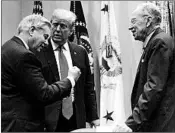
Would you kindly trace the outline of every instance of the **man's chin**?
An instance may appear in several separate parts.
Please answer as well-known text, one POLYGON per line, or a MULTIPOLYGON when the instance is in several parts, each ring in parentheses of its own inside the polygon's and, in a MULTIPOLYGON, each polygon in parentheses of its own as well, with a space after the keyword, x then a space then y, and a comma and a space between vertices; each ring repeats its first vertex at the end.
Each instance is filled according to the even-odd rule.
POLYGON ((43 47, 41 46, 37 48, 36 51, 40 52, 41 51, 43 47))
POLYGON ((134 39, 138 41, 139 41, 139 37, 135 35, 133 35, 134 39))
POLYGON ((135 36, 134 38, 137 42, 138 41, 144 42, 144 38, 139 36, 135 36))
POLYGON ((135 40, 140 40, 136 37, 134 37, 135 40))
POLYGON ((52 38, 52 40, 56 43, 61 42, 63 40, 60 38, 52 38))

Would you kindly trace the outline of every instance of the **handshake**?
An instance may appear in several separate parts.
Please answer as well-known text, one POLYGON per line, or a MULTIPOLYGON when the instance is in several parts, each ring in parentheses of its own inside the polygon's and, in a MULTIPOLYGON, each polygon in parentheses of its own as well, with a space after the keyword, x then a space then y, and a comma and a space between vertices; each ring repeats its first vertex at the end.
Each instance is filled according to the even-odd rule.
POLYGON ((68 70, 68 77, 69 77, 73 78, 75 82, 78 80, 81 74, 81 72, 79 68, 75 66, 74 66, 68 70))

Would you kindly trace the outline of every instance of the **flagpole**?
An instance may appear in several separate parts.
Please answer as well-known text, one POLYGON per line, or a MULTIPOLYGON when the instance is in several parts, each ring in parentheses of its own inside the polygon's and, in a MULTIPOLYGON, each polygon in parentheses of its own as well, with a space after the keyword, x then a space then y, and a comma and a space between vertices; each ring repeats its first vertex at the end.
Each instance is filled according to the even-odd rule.
POLYGON ((106 49, 106 58, 111 58, 112 56, 112 48, 111 39, 111 35, 110 22, 110 14, 109 16, 110 12, 110 1, 108 1, 108 13, 107 11, 108 17, 108 36, 106 38, 107 43, 105 44, 107 44, 106 49))
MULTIPOLYGON (((76 23, 74 23, 74 28, 73 26, 74 31, 73 29, 74 38, 73 42, 76 43, 78 43, 76 35, 76 23)), ((77 1, 73 1, 73 12, 75 13, 76 8, 76 4, 74 3, 77 1)))
MULTIPOLYGON (((175 19, 172 19, 172 31, 173 35, 172 35, 175 43, 175 19)), ((175 16, 175 1, 172 1, 172 18, 174 18, 175 16)))

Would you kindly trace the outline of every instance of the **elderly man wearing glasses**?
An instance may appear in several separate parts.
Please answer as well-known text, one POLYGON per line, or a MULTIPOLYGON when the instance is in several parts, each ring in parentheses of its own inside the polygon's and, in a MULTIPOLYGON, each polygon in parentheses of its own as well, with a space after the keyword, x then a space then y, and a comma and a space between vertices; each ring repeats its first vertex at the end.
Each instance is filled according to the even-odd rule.
POLYGON ((133 12, 131 17, 129 30, 131 31, 134 38, 136 40, 143 42, 143 53, 140 60, 138 67, 132 92, 131 97, 131 102, 132 114, 128 118, 125 123, 116 126, 115 131, 124 132, 128 131, 139 132, 175 132, 175 125, 174 127, 175 120, 175 45, 173 41, 172 37, 165 33, 160 27, 162 17, 159 8, 155 4, 151 3, 144 3, 139 5, 133 12))
POLYGON ((29 15, 22 20, 19 25, 17 30, 18 34, 8 41, 2 46, 1 52, 1 83, 1 120, 1 132, 27 132, 29 131, 34 132, 38 131, 40 132, 44 131, 44 106, 48 105, 69 95, 71 91, 72 85, 72 81, 76 82, 81 74, 79 68, 75 67, 69 68, 67 77, 63 79, 52 84, 48 84, 45 80, 42 74, 42 70, 41 62, 37 59, 35 55, 31 50, 39 50, 43 45, 50 35, 50 31, 51 25, 49 21, 45 18, 41 16, 37 15, 29 15))

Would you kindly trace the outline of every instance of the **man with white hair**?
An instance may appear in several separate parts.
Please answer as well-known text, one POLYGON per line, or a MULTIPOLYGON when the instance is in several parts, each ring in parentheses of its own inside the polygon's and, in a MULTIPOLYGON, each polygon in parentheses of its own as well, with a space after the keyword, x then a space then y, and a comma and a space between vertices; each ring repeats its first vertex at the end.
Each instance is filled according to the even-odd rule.
POLYGON ((18 34, 8 41, 2 46, 1 53, 1 131, 4 132, 40 132, 44 131, 44 106, 52 103, 69 95, 71 91, 72 86, 71 81, 76 82, 80 76, 80 72, 79 68, 75 67, 69 69, 68 76, 61 80, 49 85, 45 80, 41 72, 41 62, 39 61, 31 50, 40 50, 43 45, 50 35, 50 31, 51 25, 49 21, 45 18, 39 15, 29 15, 20 22, 17 30, 18 34))
POLYGON ((143 54, 142 54, 136 75, 135 82, 133 88, 131 99, 132 113, 129 117, 125 123, 126 125, 122 127, 118 126, 119 131, 126 131, 130 129, 135 132, 139 131, 140 132, 171 132, 175 131, 175 125, 174 127, 175 119, 175 45, 172 38, 167 34, 163 32, 160 28, 161 18, 161 14, 157 6, 151 3, 145 3, 140 5, 136 8, 132 14, 131 20, 131 24, 129 29, 133 34, 134 39, 143 42, 143 54))
POLYGON ((46 107, 46 112, 45 116, 46 118, 45 123, 46 127, 46 131, 51 131, 68 132, 80 128, 86 128, 86 122, 89 122, 93 126, 99 125, 99 122, 97 114, 97 107, 95 94, 94 87, 94 82, 91 73, 89 62, 88 54, 84 48, 74 43, 68 41, 69 36, 73 33, 73 26, 76 19, 76 15, 72 12, 67 10, 61 9, 54 9, 51 19, 52 28, 51 29, 51 36, 48 40, 48 46, 41 51, 37 53, 38 58, 42 63, 44 76, 50 84, 61 79, 62 79, 62 65, 64 68, 68 67, 77 66, 81 71, 81 75, 78 80, 74 87, 72 87, 71 95, 70 96, 59 101, 53 104, 46 107), (60 53, 62 53, 65 59, 65 63, 59 63, 63 61, 60 57, 60 53))

